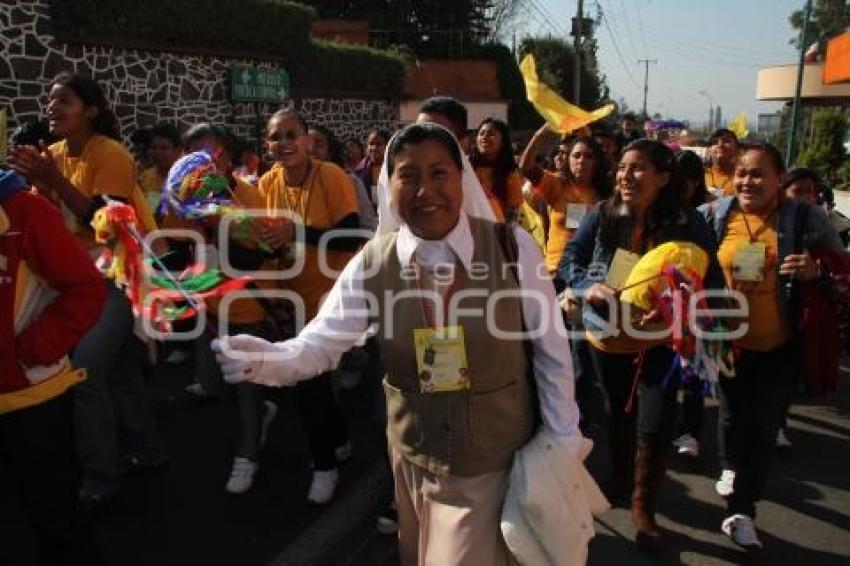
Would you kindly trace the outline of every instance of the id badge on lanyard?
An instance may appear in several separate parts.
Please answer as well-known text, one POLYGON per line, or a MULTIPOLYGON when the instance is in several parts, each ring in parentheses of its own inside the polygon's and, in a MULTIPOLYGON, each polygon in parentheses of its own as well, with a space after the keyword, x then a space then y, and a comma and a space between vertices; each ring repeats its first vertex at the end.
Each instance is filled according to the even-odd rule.
POLYGON ((764 274, 766 262, 766 245, 762 242, 749 242, 741 245, 738 249, 735 256, 732 267, 732 275, 737 281, 748 282, 760 282, 764 280, 764 274))
POLYGON ((424 393, 433 393, 459 391, 471 388, 470 384, 463 327, 459 326, 446 326, 435 328, 424 328, 414 329, 414 338, 420 391, 424 393))
POLYGON ((567 203, 565 227, 568 229, 578 229, 584 217, 587 214, 588 206, 584 204, 576 203, 567 203))
POLYGON ((641 256, 618 247, 616 251, 607 273, 606 284, 615 289, 620 289, 624 285, 636 264, 640 261, 641 256))
MULTIPOLYGON (((423 318, 427 327, 414 329, 413 336, 417 366, 417 374, 421 393, 436 393, 458 391, 470 389, 470 383, 464 329, 459 325, 437 325, 433 309, 428 307, 429 302, 420 296, 423 318)), ((459 282, 455 277, 441 302, 449 302, 459 282)), ((417 286, 422 293, 420 282, 417 276, 417 286)))

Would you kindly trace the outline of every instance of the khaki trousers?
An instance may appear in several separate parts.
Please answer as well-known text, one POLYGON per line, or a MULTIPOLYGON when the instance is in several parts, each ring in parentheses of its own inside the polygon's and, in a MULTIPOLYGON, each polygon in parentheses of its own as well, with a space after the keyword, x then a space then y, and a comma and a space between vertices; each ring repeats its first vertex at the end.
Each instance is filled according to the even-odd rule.
POLYGON ((501 510, 507 487, 508 470, 488 473, 470 477, 454 476, 437 476, 403 458, 397 451, 391 449, 391 457, 399 522, 399 546, 402 566, 509 566, 515 564, 500 532, 501 510))

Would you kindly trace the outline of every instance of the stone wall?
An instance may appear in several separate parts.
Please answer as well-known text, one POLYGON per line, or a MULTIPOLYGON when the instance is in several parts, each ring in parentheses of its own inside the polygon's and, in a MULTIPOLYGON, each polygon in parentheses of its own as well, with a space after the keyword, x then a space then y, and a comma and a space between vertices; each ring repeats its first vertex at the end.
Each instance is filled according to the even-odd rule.
MULTIPOLYGON (((242 139, 255 140, 256 123, 254 103, 231 103, 227 98, 227 67, 233 64, 248 64, 260 67, 274 67, 275 63, 266 61, 130 49, 115 47, 63 43, 54 37, 50 21, 49 4, 46 0, 18 0, 14 2, 0 2, 0 106, 8 109, 12 129, 21 119, 44 116, 46 108, 46 93, 52 79, 64 69, 93 76, 104 88, 108 99, 119 119, 125 138, 138 127, 149 126, 159 120, 173 121, 185 128, 196 123, 206 121, 226 124, 242 139)), ((364 138, 368 129, 375 126, 392 129, 398 121, 398 102, 394 101, 336 96, 329 93, 325 96, 295 98, 291 103, 308 121, 325 124, 343 139, 354 137, 364 138)), ((261 124, 279 106, 260 104, 261 124)))

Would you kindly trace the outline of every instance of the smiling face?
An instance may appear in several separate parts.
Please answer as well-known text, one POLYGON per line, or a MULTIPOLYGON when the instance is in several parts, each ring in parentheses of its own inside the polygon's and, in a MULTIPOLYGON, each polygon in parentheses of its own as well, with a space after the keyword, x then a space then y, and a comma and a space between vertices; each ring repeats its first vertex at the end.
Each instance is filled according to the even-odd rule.
POLYGON ((572 176, 579 184, 589 184, 591 181, 595 172, 596 166, 595 156, 590 146, 583 142, 576 142, 573 146, 569 154, 569 169, 572 176))
POLYGON ((296 168, 304 165, 309 161, 312 148, 312 139, 297 118, 289 114, 275 115, 268 123, 267 143, 269 150, 277 161, 287 168, 296 168))
POLYGON ((504 141, 501 133, 493 123, 486 123, 480 127, 477 133, 476 140, 476 145, 479 152, 483 155, 490 158, 495 158, 499 153, 504 141))
POLYGON ((748 150, 741 155, 735 168, 734 185, 742 210, 749 213, 758 213, 765 212, 775 205, 780 195, 781 181, 781 174, 776 168, 770 157, 766 152, 759 150, 748 150))
POLYGON ((457 223, 462 205, 462 192, 461 171, 444 145, 432 139, 428 139, 419 143, 404 146, 395 156, 393 173, 390 182, 390 190, 399 215, 410 228, 413 233, 421 238, 432 240, 441 239, 452 230, 457 223))
POLYGON ((630 150, 623 155, 617 169, 616 182, 621 199, 629 208, 638 213, 642 213, 646 211, 669 181, 669 173, 657 170, 644 152, 637 150, 630 150))
POLYGON ((734 136, 728 135, 721 135, 711 147, 710 150, 710 154, 720 163, 733 163, 737 156, 738 148, 738 144, 734 136))
POLYGON ((66 138, 91 129, 91 124, 99 111, 95 106, 88 107, 70 87, 56 84, 51 89, 48 95, 47 115, 49 122, 50 133, 59 138, 66 138))

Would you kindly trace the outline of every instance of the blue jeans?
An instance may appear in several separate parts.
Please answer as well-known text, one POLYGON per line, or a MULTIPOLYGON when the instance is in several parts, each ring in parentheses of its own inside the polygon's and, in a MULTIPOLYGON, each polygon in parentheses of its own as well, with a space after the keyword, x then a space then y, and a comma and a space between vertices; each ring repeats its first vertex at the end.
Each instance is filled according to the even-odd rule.
POLYGON ((128 298, 111 282, 106 282, 108 289, 107 300, 100 318, 72 352, 71 361, 75 367, 87 369, 87 378, 74 388, 76 442, 83 473, 83 490, 101 492, 114 491, 120 483, 119 427, 124 430, 123 445, 127 454, 145 459, 161 457, 164 452, 141 369, 141 359, 144 349, 133 333, 133 318, 128 298))

